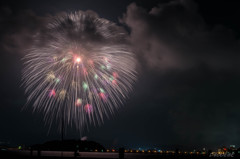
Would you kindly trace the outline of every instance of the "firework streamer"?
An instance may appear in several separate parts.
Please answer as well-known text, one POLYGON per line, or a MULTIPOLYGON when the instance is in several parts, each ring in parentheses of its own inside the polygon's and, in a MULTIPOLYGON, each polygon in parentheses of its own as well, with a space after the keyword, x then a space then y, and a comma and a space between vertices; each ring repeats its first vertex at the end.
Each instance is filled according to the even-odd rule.
POLYGON ((88 12, 83 12, 79 11, 74 13, 63 13, 60 15, 50 17, 49 22, 44 29, 36 35, 34 43, 32 47, 24 58, 24 67, 22 75, 23 83, 27 97, 27 107, 33 107, 33 110, 42 113, 43 113, 45 122, 51 125, 55 121, 61 124, 61 119, 64 119, 64 125, 75 125, 78 130, 82 130, 90 124, 97 125, 102 124, 105 117, 111 116, 124 102, 132 90, 132 85, 136 80, 136 61, 128 43, 126 32, 122 28, 111 22, 105 19, 100 18, 95 14, 88 12))

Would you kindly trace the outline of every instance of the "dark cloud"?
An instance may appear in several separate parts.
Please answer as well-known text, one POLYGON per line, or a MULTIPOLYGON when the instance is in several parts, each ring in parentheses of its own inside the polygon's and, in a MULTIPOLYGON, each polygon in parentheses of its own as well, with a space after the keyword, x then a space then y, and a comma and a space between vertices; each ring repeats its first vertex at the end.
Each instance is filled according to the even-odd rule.
MULTIPOLYGON (((183 0, 181 1, 170 1, 162 3, 148 11, 134 3, 129 5, 126 13, 120 21, 130 28, 130 36, 133 46, 141 64, 142 74, 140 80, 142 88, 139 95, 140 99, 139 104, 146 109, 151 109, 155 112, 159 112, 158 117, 149 115, 148 121, 161 120, 164 116, 165 121, 168 125, 157 129, 158 135, 172 134, 169 140, 165 140, 155 135, 156 142, 166 143, 172 143, 186 145, 204 146, 223 145, 227 145, 231 143, 239 143, 237 136, 240 130, 237 127, 239 120, 238 113, 240 109, 239 107, 238 90, 240 86, 237 82, 240 80, 239 67, 239 57, 240 47, 239 42, 234 31, 222 25, 218 24, 210 27, 205 21, 198 11, 198 6, 192 1, 183 0)), ((150 121, 150 128, 156 128, 150 121)))
POLYGON ((210 29, 207 25, 204 20, 198 12, 197 5, 191 1, 182 0, 184 1, 172 1, 165 3, 153 8, 148 12, 143 8, 139 7, 134 3, 128 6, 127 12, 121 20, 131 28, 131 36, 132 42, 137 52, 143 61, 147 62, 148 66, 163 70, 168 69, 186 69, 203 65, 215 69, 235 68, 238 66, 240 46, 238 40, 235 36, 234 31, 224 27, 225 26, 217 25, 210 29))
POLYGON ((24 54, 26 51, 31 45, 33 41, 33 38, 40 29, 45 25, 46 17, 41 17, 36 15, 33 11, 29 10, 19 11, 14 11, 12 10, 8 7, 2 7, 0 10, 1 10, 0 19, 0 36, 0 46, 2 50, 2 51, 10 53, 19 54, 24 54))

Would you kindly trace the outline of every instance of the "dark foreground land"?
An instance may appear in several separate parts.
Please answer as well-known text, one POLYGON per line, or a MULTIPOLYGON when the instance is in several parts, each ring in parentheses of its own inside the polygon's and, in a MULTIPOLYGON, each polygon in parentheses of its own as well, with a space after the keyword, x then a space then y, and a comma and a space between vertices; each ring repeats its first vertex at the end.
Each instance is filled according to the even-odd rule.
MULTIPOLYGON (((0 159, 16 158, 17 159, 56 159, 60 158, 65 159, 82 158, 80 159, 106 159, 104 158, 111 159, 122 158, 122 156, 119 156, 119 153, 103 152, 82 152, 78 153, 70 152, 63 151, 65 152, 57 151, 42 151, 39 155, 39 152, 35 151, 32 152, 28 151, 0 151, 0 159)), ((222 157, 209 157, 209 155, 185 154, 164 154, 144 153, 124 153, 124 158, 127 159, 157 159, 155 158, 164 159, 176 159, 174 158, 181 159, 188 159, 195 158, 199 159, 214 158, 224 158, 222 157)), ((230 158, 240 158, 236 156, 232 157, 230 158)))

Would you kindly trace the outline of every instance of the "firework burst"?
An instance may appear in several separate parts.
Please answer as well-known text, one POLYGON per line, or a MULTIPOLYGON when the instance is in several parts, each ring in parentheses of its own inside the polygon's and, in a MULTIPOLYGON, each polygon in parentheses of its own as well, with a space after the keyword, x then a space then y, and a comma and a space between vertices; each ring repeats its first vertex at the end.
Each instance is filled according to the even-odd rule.
POLYGON ((107 20, 100 18, 96 15, 86 12, 77 12, 73 13, 66 13, 56 16, 51 17, 45 29, 40 32, 36 35, 34 44, 27 54, 24 58, 23 83, 27 96, 28 106, 32 106, 34 111, 40 112, 44 114, 44 120, 51 125, 54 120, 60 123, 61 119, 64 119, 65 125, 74 125, 80 130, 91 124, 97 125, 103 123, 104 116, 108 117, 113 114, 123 103, 132 89, 132 85, 136 79, 136 71, 135 73, 136 62, 128 44, 125 31, 113 23, 107 20))

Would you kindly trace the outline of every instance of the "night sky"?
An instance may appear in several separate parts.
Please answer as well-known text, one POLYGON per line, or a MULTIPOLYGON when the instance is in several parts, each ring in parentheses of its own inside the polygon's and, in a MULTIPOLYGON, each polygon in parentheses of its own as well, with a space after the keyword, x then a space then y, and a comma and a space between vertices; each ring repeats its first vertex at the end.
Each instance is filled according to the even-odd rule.
MULTIPOLYGON (((0 70, 1 74, 0 83, 0 142, 7 142, 12 145, 19 144, 33 144, 62 138, 55 124, 51 129, 43 123, 42 114, 34 113, 30 109, 22 110, 23 106, 26 102, 26 98, 23 87, 21 87, 21 74, 23 66, 23 58, 28 48, 32 45, 33 37, 46 23, 47 17, 63 12, 67 12, 92 10, 97 13, 99 17, 107 19, 126 29, 129 34, 131 44, 138 61, 138 79, 134 86, 134 90, 125 104, 116 115, 105 121, 104 125, 92 127, 81 136, 87 136, 89 140, 94 140, 108 147, 122 146, 135 148, 142 147, 150 147, 171 148, 175 147, 198 148, 213 148, 233 144, 240 147, 240 129, 239 125, 240 99, 240 23, 239 19, 240 13, 240 1, 214 0, 209 1, 195 0, 174 0, 144 1, 122 0, 116 1, 104 0, 100 1, 82 0, 66 0, 18 1, 7 0, 0 2, 0 70)), ((80 139, 79 131, 68 128, 65 139, 80 139)))

